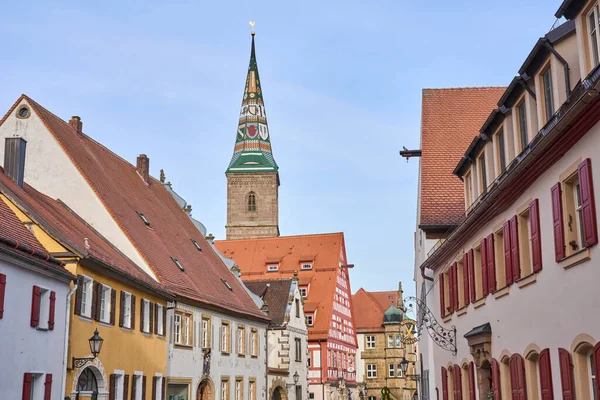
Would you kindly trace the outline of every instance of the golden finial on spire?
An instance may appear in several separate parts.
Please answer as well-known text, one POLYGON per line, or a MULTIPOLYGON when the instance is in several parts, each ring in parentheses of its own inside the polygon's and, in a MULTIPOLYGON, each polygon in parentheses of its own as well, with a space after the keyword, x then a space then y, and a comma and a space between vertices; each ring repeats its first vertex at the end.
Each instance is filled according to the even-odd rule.
POLYGON ((254 37, 255 33, 254 29, 255 23, 255 21, 250 21, 249 24, 250 25, 252 29, 251 33, 254 37))

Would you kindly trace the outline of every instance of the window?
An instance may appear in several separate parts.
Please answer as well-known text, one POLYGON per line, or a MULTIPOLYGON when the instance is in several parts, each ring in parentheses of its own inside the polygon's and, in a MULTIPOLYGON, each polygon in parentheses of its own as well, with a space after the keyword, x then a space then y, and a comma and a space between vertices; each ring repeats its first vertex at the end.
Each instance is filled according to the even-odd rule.
POLYGON ((525 277, 532 273, 531 245, 530 216, 529 209, 528 209, 519 215, 518 220, 519 251, 520 277, 525 277))
POLYGON ((228 289, 228 290, 232 291, 232 287, 225 279, 221 278, 221 280, 228 289))
POLYGON ((309 314, 305 316, 306 320, 307 327, 308 326, 313 326, 313 315, 309 314))
POLYGON ((150 224, 148 220, 144 215, 143 213, 139 212, 137 212, 138 216, 142 219, 143 223, 147 226, 150 226, 150 224))
POLYGON ((394 347, 394 336, 392 335, 388 335, 387 340, 388 338, 387 342, 388 346, 387 347, 389 348, 394 347))
POLYGON ((527 123, 526 108, 524 99, 517 107, 518 113, 518 129, 520 138, 521 150, 522 151, 527 147, 528 143, 527 123))
POLYGON ((456 270, 454 273, 457 281, 455 286, 456 286, 457 293, 455 295, 455 300, 457 309, 460 309, 466 305, 464 295, 465 291, 464 284, 464 277, 463 262, 459 260, 455 265, 456 270))
POLYGON ((306 298, 307 296, 307 289, 306 287, 303 287, 299 288, 299 290, 301 297, 306 298))
POLYGON ((478 159, 480 188, 479 189, 482 194, 486 193, 487 189, 487 176, 486 172, 485 155, 483 151, 482 153, 478 159))
POLYGON ((182 315, 177 313, 174 316, 174 342, 177 344, 181 344, 181 325, 182 315))
POLYGON ((167 386, 167 400, 189 400, 189 384, 183 384, 169 383, 167 386))
POLYGON ((182 344, 186 346, 192 346, 192 339, 193 335, 192 328, 192 319, 191 315, 187 314, 186 313, 183 317, 182 341, 182 344))
POLYGON ((377 365, 375 364, 367 364, 367 378, 374 379, 372 378, 377 378, 377 365))
POLYGON ((101 285, 101 292, 100 315, 100 321, 106 323, 110 323, 111 303, 111 288, 105 285, 101 285))
POLYGON ((196 248, 197 248, 198 251, 202 252, 202 249, 197 241, 193 239, 191 239, 191 240, 196 248))
POLYGON ((242 380, 238 379, 236 379, 235 384, 235 400, 243 400, 243 393, 242 380))
POLYGON ((300 303, 298 299, 296 299, 295 302, 295 317, 299 318, 300 316, 300 303))
POLYGON ((366 336, 366 347, 369 348, 375 348, 375 336, 366 336))
MULTIPOLYGON (((143 392, 143 375, 139 374, 135 374, 133 375, 132 376, 132 400, 142 400, 143 392), (134 399, 133 393, 135 387, 135 397, 134 399)), ((127 395, 126 393, 124 399, 128 396, 127 395)))
POLYGON ((150 315, 151 311, 150 308, 150 303, 147 299, 142 299, 142 314, 143 312, 142 318, 143 324, 142 331, 145 333, 150 333, 150 315))
POLYGON ((465 174, 465 192, 466 204, 467 208, 470 207, 474 200, 473 197, 474 197, 473 178, 471 171, 470 171, 465 174))
POLYGON ((589 372, 591 388, 591 392, 593 393, 593 400, 598 400, 597 395, 597 389, 596 391, 597 386, 596 385, 597 378, 595 374, 595 365, 594 354, 592 350, 589 355, 589 372))
POLYGON ((301 343, 301 339, 299 338, 295 338, 295 361, 300 362, 302 358, 301 359, 302 348, 301 343))
POLYGON ((590 43, 589 44, 590 52, 591 54, 592 68, 596 66, 600 63, 600 49, 599 45, 600 43, 599 36, 600 34, 598 25, 600 14, 599 16, 598 6, 596 5, 590 12, 587 17, 588 31, 590 43))
MULTIPOLYGON (((499 229, 495 234, 494 243, 494 247, 495 267, 497 287, 500 288, 504 287, 506 284, 505 254, 504 235, 503 229, 499 229)), ((508 245, 509 250, 511 245, 508 245)))
POLYGON ((115 399, 124 400, 126 399, 126 394, 124 388, 124 374, 122 371, 118 373, 115 370, 115 373, 112 378, 114 379, 116 391, 115 399))
POLYGON ((160 400, 164 399, 163 378, 161 375, 157 375, 153 377, 154 382, 153 383, 153 384, 156 389, 156 395, 154 399, 151 400, 160 400))
POLYGON ((247 208, 248 212, 255 212, 257 211, 256 202, 256 196, 254 192, 250 192, 248 195, 247 200, 247 208))
POLYGON ((91 318, 92 294, 93 281, 91 278, 83 276, 83 281, 82 289, 81 308, 81 315, 86 317, 91 318))
POLYGON ((584 248, 583 239, 584 235, 583 230, 583 223, 580 190, 580 186, 578 173, 575 173, 564 182, 564 191, 563 195, 565 199, 565 210, 567 219, 566 230, 566 237, 567 241, 566 255, 569 255, 584 248))
POLYGON ((182 271, 184 271, 185 270, 183 266, 179 261, 177 258, 175 258, 171 257, 171 258, 178 268, 182 271))
POLYGON ((157 304, 155 306, 156 327, 155 330, 157 335, 165 336, 164 335, 164 306, 157 304))
POLYGON ((30 326, 40 330, 50 330, 54 329, 55 296, 55 292, 52 292, 47 289, 37 286, 33 286, 32 291, 31 320, 30 326))
POLYGON ((173 339, 174 343, 178 345, 192 347, 192 342, 193 334, 192 315, 181 312, 175 312, 174 319, 174 334, 173 339))
POLYGON ((256 383, 254 380, 250 380, 249 383, 249 400, 256 400, 256 383))
POLYGON ((245 355, 245 328, 243 327, 238 327, 237 332, 237 351, 238 355, 245 355))
POLYGON ((211 323, 210 319, 206 318, 202 318, 202 338, 201 342, 202 346, 203 349, 207 349, 210 348, 211 327, 211 323))
POLYGON ((401 342, 401 338, 400 334, 397 334, 396 336, 396 340, 395 344, 397 348, 400 348, 402 344, 401 342))
POLYGON ((393 364, 389 364, 388 378, 389 377, 391 378, 395 377, 395 365, 393 364))
POLYGON ((251 332, 251 355, 256 357, 257 355, 258 357, 259 349, 258 330, 252 329, 251 332))
POLYGON ((229 323, 222 323, 221 328, 221 351, 224 353, 229 353, 230 351, 230 338, 229 340, 230 334, 230 327, 229 323))
POLYGON ((483 297, 483 288, 482 267, 481 262, 482 264, 481 253, 481 247, 474 248, 473 265, 473 270, 475 278, 475 298, 478 299, 483 297))
POLYGON ((503 129, 500 129, 496 135, 496 143, 499 162, 500 169, 500 173, 505 170, 506 166, 505 142, 505 141, 503 129))
POLYGON ((126 328, 132 328, 132 312, 131 314, 132 306, 132 295, 127 292, 121 291, 121 308, 122 312, 120 318, 120 326, 126 328))
POLYGON ((221 400, 228 400, 229 398, 229 384, 228 380, 222 380, 221 383, 221 400))
POLYGON ((542 81, 544 101, 544 106, 546 121, 549 121, 552 117, 554 113, 552 80, 551 70, 549 66, 542 74, 542 81))
POLYGON ((301 268, 303 270, 311 270, 312 268, 312 263, 302 263, 301 268))
POLYGON ((401 364, 398 364, 397 367, 397 377, 401 377, 403 376, 401 366, 401 364))
POLYGON ((271 264, 267 266, 268 273, 269 272, 273 272, 278 271, 278 264, 271 264))

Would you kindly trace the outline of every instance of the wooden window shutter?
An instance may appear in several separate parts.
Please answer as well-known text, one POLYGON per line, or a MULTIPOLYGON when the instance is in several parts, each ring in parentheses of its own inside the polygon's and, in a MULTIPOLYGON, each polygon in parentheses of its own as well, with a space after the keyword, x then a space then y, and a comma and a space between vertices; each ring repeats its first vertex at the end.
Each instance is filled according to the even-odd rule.
POLYGON ((542 262, 541 239, 540 221, 539 210, 539 202, 537 198, 530 203, 529 208, 530 228, 532 256, 532 268, 533 272, 538 272, 542 270, 542 262))
POLYGON ((156 399, 157 385, 157 380, 161 378, 157 377, 153 377, 152 388, 152 393, 151 400, 155 400, 156 399))
POLYGON ((51 400, 52 390, 52 374, 46 374, 45 377, 44 397, 44 400, 51 400))
MULTIPOLYGON (((130 379, 129 375, 124 375, 123 380, 123 399, 125 400, 128 398, 129 386, 129 379, 130 379)), ((130 399, 134 399, 133 395, 130 399)))
POLYGON ((453 369, 454 385, 454 399, 457 400, 461 400, 463 399, 462 394, 462 378, 461 371, 462 373, 460 366, 455 364, 453 369))
POLYGON ((137 400, 137 381, 139 378, 139 376, 137 375, 132 375, 132 381, 131 396, 131 400, 137 400))
POLYGON ((459 292, 458 287, 459 289, 458 276, 458 267, 457 263, 454 263, 452 267, 453 283, 453 293, 454 297, 453 302, 454 304, 453 309, 456 310, 459 308, 459 292))
POLYGON ((512 270, 511 242, 510 239, 510 222, 506 221, 503 226, 503 241, 505 266, 505 270, 506 284, 507 286, 513 283, 512 270))
POLYGON ((549 349, 545 349, 540 352, 538 359, 539 371, 540 386, 541 400, 553 400, 553 390, 552 377, 550 355, 549 349))
POLYGON ((511 388, 513 400, 526 400, 526 386, 525 379, 524 362, 522 357, 518 354, 514 354, 510 360, 511 388))
POLYGON ((154 306, 152 302, 149 302, 149 311, 148 315, 149 319, 149 326, 148 333, 152 333, 154 329, 154 327, 153 325, 155 321, 154 320, 154 306))
POLYGON ((116 296, 117 291, 115 289, 111 289, 111 298, 110 323, 111 325, 115 325, 116 317, 116 305, 117 301, 116 296))
POLYGON ((493 358, 491 362, 492 380, 492 388, 494 392, 494 400, 502 400, 501 391, 500 368, 498 361, 494 359, 493 358))
POLYGON ((49 310, 48 329, 50 330, 54 330, 55 322, 55 311, 56 295, 55 291, 51 291, 50 293, 49 300, 49 310))
MULTIPOLYGON (((445 299, 444 278, 444 274, 442 271, 439 276, 439 280, 440 298, 440 314, 443 319, 445 316, 445 299)), ((170 336, 173 337, 173 334, 170 336)))
MULTIPOLYGON (((165 400, 166 396, 167 385, 166 382, 166 377, 163 376, 162 379, 162 385, 161 396, 161 400, 165 400)), ((153 398, 152 400, 154 400, 153 398)), ((165 308, 166 310, 166 307, 165 308)))
POLYGON ((140 331, 144 333, 145 317, 146 319, 145 310, 144 304, 145 300, 143 298, 141 299, 140 300, 140 331))
POLYGON ((109 378, 109 389, 110 387, 109 396, 109 400, 116 400, 116 392, 117 390, 116 385, 117 383, 116 376, 115 374, 111 374, 109 378))
POLYGON ((131 325, 130 323, 130 329, 134 330, 135 329, 136 311, 136 295, 135 297, 132 293, 131 297, 130 312, 131 325))
POLYGON ((24 374, 23 387, 22 396, 22 400, 30 400, 31 398, 33 375, 30 373, 26 373, 24 374))
POLYGON ((596 379, 596 388, 593 389, 596 390, 596 398, 600 398, 600 379, 597 378, 600 377, 600 342, 599 342, 594 346, 593 350, 594 364, 594 368, 596 379))
POLYGON ((79 315, 81 314, 83 291, 84 279, 82 275, 78 275, 76 280, 77 286, 74 308, 74 313, 75 315, 79 315))
POLYGON ((514 282, 521 278, 520 277, 520 268, 519 251, 518 228, 517 216, 515 215, 510 221, 510 234, 511 256, 512 278, 513 283, 514 282))
MULTIPOLYGON (((158 315, 159 309, 158 304, 155 304, 154 307, 154 331, 153 329, 154 334, 158 334, 158 315)), ((163 326, 164 324, 164 318, 163 320, 163 326)), ((152 400, 154 400, 153 398, 152 400)))
POLYGON ((480 250, 481 258, 481 274, 482 292, 484 297, 489 294, 489 287, 487 270, 488 270, 487 264, 488 262, 487 244, 487 240, 485 237, 481 242, 480 250))
POLYGON ((493 233, 487 237, 487 269, 488 287, 489 293, 493 293, 497 288, 496 281, 495 260, 494 237, 493 233))
POLYGON ((588 157, 578 166, 579 186, 583 229, 584 235, 583 241, 586 248, 598 243, 598 239, 595 204, 591 166, 591 161, 588 157))
POLYGON ((0 274, 0 319, 4 318, 3 317, 4 307, 5 297, 6 279, 6 275, 4 274, 0 274))
POLYGON ((39 324, 40 307, 41 295, 41 290, 39 286, 34 285, 32 292, 32 301, 31 314, 30 323, 31 327, 37 327, 39 324))
POLYGON ((474 302, 476 301, 476 285, 474 269, 474 250, 470 249, 468 253, 468 265, 469 273, 470 287, 470 291, 471 301, 474 302))
POLYGON ((512 356, 509 363, 510 374, 511 394, 511 398, 517 400, 519 399, 518 388, 518 369, 517 360, 512 356))
POLYGON ((553 222, 555 257, 556 262, 558 262, 566 256, 566 250, 564 233, 562 201, 562 193, 560 182, 554 185, 551 190, 552 204, 553 222))
POLYGON ((124 325, 124 318, 125 298, 125 294, 122 290, 120 293, 119 316, 119 327, 123 327, 124 325))
POLYGON ((466 252, 463 256, 463 262, 462 266, 463 274, 463 278, 464 302, 465 306, 470 304, 469 282, 469 276, 468 259, 468 255, 466 252))
MULTIPOLYGON (((142 400, 146 400, 146 377, 145 374, 142 378, 142 400)), ((153 398, 152 400, 154 400, 153 398)))
POLYGON ((469 400, 476 400, 475 375, 475 369, 474 362, 470 362, 469 364, 468 373, 469 395, 469 400))
POLYGON ((575 400, 574 384, 573 371, 573 367, 571 355, 568 350, 559 347, 558 351, 559 355, 560 375, 561 375, 562 397, 563 400, 575 400))
POLYGON ((452 266, 450 266, 447 271, 448 287, 449 295, 448 300, 449 298, 448 312, 451 314, 454 310, 454 286, 453 279, 452 266))
POLYGON ((447 375, 447 371, 445 367, 441 367, 442 391, 442 399, 445 400, 449 400, 448 397, 448 388, 447 375))
POLYGON ((161 335, 166 336, 167 317, 167 306, 165 305, 163 305, 163 322, 162 331, 161 335))
POLYGON ((93 289, 91 305, 91 318, 94 320, 99 321, 100 317, 101 289, 101 284, 95 280, 93 283, 93 289))

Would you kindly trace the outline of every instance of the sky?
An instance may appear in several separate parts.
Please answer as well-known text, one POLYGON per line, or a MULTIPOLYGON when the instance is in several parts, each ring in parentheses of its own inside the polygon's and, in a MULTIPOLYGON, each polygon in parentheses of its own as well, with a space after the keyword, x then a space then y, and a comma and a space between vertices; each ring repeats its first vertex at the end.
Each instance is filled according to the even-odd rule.
POLYGON ((418 159, 404 160, 397 152, 403 148, 420 149, 421 90, 431 88, 508 85, 539 37, 551 29, 561 0, 374 1, 355 0, 335 1, 160 1, 156 0, 84 2, 77 0, 27 3, 13 2, 3 5, 0 17, 0 34, 4 49, 0 58, 0 114, 9 109, 22 92, 67 121, 74 114, 82 117, 84 132, 134 164, 137 154, 149 155, 151 175, 158 177, 162 168, 173 187, 193 208, 193 217, 202 221, 217 239, 225 239, 226 207, 226 178, 224 173, 232 155, 250 52, 250 20, 256 21, 256 51, 274 156, 280 168, 279 221, 281 235, 344 232, 348 261, 356 266, 351 273, 351 290, 395 290, 401 280, 406 295, 413 295, 414 236, 417 206, 418 159))

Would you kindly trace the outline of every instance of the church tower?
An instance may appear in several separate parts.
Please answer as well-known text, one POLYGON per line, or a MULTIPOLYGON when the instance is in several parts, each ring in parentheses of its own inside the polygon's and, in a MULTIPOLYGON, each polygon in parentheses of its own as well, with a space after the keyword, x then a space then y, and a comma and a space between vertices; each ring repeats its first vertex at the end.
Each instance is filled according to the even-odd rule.
POLYGON ((252 32, 251 55, 237 131, 233 156, 226 171, 227 183, 227 212, 226 239, 241 239, 271 237, 280 236, 278 222, 278 191, 279 183, 278 167, 273 157, 263 98, 255 54, 254 31, 252 32))

